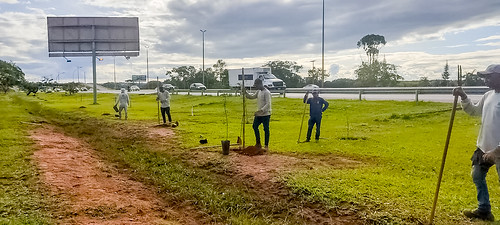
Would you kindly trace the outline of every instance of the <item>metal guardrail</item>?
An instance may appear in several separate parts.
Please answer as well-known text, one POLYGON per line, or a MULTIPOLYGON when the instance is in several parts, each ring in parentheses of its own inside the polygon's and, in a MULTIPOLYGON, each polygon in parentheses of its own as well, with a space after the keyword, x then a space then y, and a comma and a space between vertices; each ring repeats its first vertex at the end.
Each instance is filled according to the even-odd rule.
MULTIPOLYGON (((373 88, 319 88, 320 93, 333 94, 359 94, 359 100, 362 100, 362 95, 367 94, 415 94, 415 101, 418 102, 418 96, 422 94, 451 94, 454 87, 379 87, 375 87, 373 88)), ((473 87, 461 87, 469 94, 483 94, 487 92, 490 88, 483 86, 475 86, 473 87)), ((287 93, 305 93, 308 89, 298 88, 287 88, 283 94, 285 98, 287 93)))
MULTIPOLYGON (((359 100, 362 100, 362 96, 368 94, 415 94, 415 101, 418 102, 419 95, 426 94, 445 94, 449 95, 455 87, 373 87, 371 88, 319 88, 320 93, 327 94, 356 94, 359 96, 359 100)), ((201 90, 179 89, 172 91, 176 94, 183 92, 189 95, 192 93, 201 93, 202 96, 205 93, 217 93, 217 96, 224 94, 231 94, 240 95, 240 89, 213 89, 201 90)), ((304 93, 312 89, 296 88, 289 88, 282 90, 271 90, 272 93, 285 97, 287 93, 304 93)), ((483 86, 470 86, 468 87, 461 87, 469 94, 485 94, 490 88, 483 86)))
POLYGON ((239 95, 240 91, 241 90, 229 89, 212 89, 200 90, 182 89, 176 89, 171 93, 178 94, 179 94, 179 92, 187 93, 187 95, 191 95, 191 93, 201 93, 201 95, 204 95, 206 93, 216 93, 217 95, 218 96, 222 94, 232 94, 239 95))

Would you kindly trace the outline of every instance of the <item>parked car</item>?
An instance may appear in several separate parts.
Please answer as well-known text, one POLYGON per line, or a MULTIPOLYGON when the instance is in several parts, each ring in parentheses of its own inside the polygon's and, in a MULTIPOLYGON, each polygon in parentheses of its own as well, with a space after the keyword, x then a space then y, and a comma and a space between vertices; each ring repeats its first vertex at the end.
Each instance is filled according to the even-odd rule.
POLYGON ((320 89, 319 88, 319 86, 314 84, 307 84, 307 85, 303 87, 303 89, 310 90, 320 89))
POLYGON ((206 86, 201 83, 193 83, 190 85, 190 89, 193 90, 205 90, 207 89, 206 86))
POLYGON ((130 86, 130 91, 140 91, 140 88, 136 85, 132 85, 134 86, 130 86))
POLYGON ((170 92, 173 92, 174 91, 176 87, 171 84, 164 84, 162 85, 164 89, 170 92))

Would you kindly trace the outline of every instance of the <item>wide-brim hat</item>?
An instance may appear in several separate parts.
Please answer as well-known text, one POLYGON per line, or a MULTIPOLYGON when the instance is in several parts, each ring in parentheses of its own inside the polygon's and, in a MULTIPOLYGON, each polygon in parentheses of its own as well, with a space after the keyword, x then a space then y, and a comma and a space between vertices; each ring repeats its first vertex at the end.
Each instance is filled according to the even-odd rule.
POLYGON ((488 75, 497 74, 495 75, 500 75, 500 64, 492 64, 487 67, 485 71, 480 71, 476 74, 478 74, 478 76, 483 77, 488 75))

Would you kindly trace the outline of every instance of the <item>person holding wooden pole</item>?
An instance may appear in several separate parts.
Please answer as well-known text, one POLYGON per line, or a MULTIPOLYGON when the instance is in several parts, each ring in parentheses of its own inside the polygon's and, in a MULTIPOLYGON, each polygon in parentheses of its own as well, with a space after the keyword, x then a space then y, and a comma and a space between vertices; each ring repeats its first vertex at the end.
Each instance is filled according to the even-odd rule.
POLYGON ((271 94, 269 90, 263 86, 263 83, 261 79, 255 79, 254 85, 257 90, 254 94, 250 94, 245 91, 246 97, 250 99, 254 99, 257 98, 257 110, 254 114, 253 128, 254 130, 256 141, 256 147, 260 148, 262 147, 260 139, 260 135, 259 128, 260 124, 264 124, 263 125, 265 136, 265 149, 267 152, 269 143, 270 136, 269 125, 271 113, 271 94))
POLYGON ((318 141, 320 137, 320 129, 322 117, 322 113, 328 108, 329 104, 327 101, 320 97, 319 96, 319 90, 314 89, 316 90, 312 90, 312 98, 308 98, 309 92, 310 91, 307 91, 303 99, 304 104, 305 103, 310 104, 310 117, 308 121, 308 129, 306 139, 305 143, 306 142, 310 142, 312 131, 315 124, 316 124, 316 127, 315 140, 318 141))
POLYGON ((484 79, 485 83, 491 90, 485 93, 477 104, 473 104, 461 87, 458 87, 453 90, 453 95, 461 97, 461 102, 463 110, 471 116, 481 116, 481 125, 477 141, 477 147, 471 159, 472 163, 472 179, 476 187, 477 192, 478 208, 474 210, 470 210, 464 211, 464 215, 469 218, 484 220, 489 221, 494 221, 494 217, 491 212, 491 208, 486 178, 487 173, 491 166, 496 165, 497 173, 500 174, 500 83, 500 64, 494 64, 487 67, 485 71, 478 72, 478 75, 484 79))
POLYGON ((170 111, 170 100, 171 98, 169 92, 162 86, 160 86, 158 94, 156 100, 161 103, 161 115, 163 120, 163 124, 166 124, 166 116, 167 114, 168 118, 169 125, 172 121, 170 111))

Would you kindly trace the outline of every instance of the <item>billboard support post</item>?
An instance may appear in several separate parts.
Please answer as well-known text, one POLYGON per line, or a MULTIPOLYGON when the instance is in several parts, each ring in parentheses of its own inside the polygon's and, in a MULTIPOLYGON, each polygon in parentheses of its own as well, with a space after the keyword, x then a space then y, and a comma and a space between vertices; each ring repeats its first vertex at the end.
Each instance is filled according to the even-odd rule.
POLYGON ((96 73, 96 57, 95 42, 92 42, 93 49, 92 50, 92 58, 93 76, 93 104, 97 104, 97 96, 96 73))

